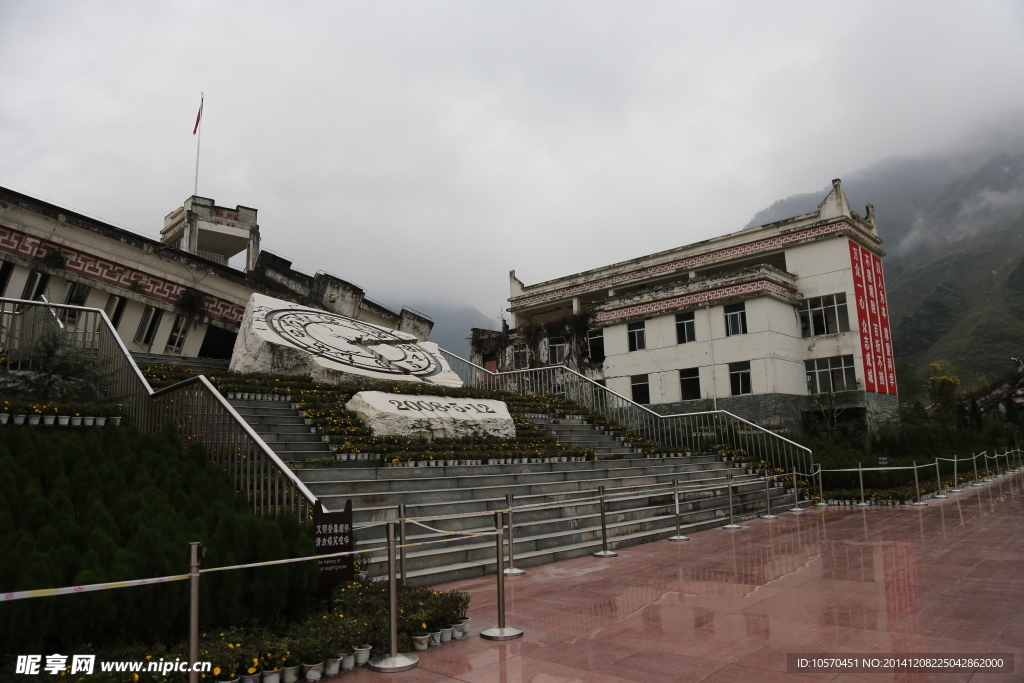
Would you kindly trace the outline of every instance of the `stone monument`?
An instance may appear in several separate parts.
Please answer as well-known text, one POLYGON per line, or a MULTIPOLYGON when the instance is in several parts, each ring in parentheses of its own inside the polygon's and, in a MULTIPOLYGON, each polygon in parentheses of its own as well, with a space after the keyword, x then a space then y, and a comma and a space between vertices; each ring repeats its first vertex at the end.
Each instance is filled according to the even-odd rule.
POLYGON ((361 391, 351 398, 346 405, 346 409, 358 414, 377 437, 382 435, 434 439, 456 439, 480 437, 491 437, 505 439, 516 438, 515 426, 506 404, 498 400, 429 396, 416 396, 376 391, 361 391))
POLYGON ((231 371, 285 374, 309 374, 317 381, 342 385, 363 378, 426 383, 460 388, 463 383, 440 354, 437 343, 420 341, 413 335, 360 321, 341 315, 253 293, 247 305, 229 365, 231 371))

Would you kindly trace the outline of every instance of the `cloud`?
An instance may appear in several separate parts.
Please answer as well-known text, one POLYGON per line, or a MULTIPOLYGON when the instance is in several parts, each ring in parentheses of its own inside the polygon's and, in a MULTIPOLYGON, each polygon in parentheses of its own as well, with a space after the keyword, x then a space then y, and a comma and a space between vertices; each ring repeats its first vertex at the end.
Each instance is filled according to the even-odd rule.
POLYGON ((258 207, 264 246, 291 257, 299 268, 329 270, 363 285, 371 297, 394 304, 433 300, 452 307, 472 306, 491 315, 506 297, 508 269, 532 283, 736 230, 759 208, 891 155, 919 153, 952 144, 1024 110, 1024 91, 1008 85, 1024 81, 1024 29, 1014 1, 981 3, 864 2, 838 6, 805 3, 413 2, 376 3, 76 2, 0 3, 0 182, 155 236, 166 214, 192 193, 196 149, 191 131, 200 90, 207 94, 198 191, 223 203, 258 207))

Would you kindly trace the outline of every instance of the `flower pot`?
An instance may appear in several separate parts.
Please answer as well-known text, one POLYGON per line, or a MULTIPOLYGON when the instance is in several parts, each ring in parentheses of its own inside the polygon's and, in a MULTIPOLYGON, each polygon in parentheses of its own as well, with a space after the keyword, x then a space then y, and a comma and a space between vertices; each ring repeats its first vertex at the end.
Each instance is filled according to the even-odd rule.
POLYGON ((298 680, 299 666, 294 666, 281 668, 281 683, 297 683, 298 680))
POLYGON ((240 678, 241 683, 259 683, 261 675, 260 673, 249 675, 242 675, 240 678))
POLYGON ((107 421, 107 417, 96 417, 95 420, 95 425, 98 426, 105 426, 107 421))
POLYGON ((240 676, 232 679, 217 679, 219 683, 239 683, 241 679, 240 680, 240 676))
POLYGON ((42 424, 46 426, 51 426, 55 424, 56 419, 56 415, 42 415, 42 424))
POLYGON ((246 392, 242 392, 239 397, 243 400, 249 400, 250 394, 246 392))
POLYGON ((82 422, 82 417, 78 416, 71 416, 70 421, 71 426, 81 426, 82 422))
POLYGON ((10 417, 10 413, 0 413, 0 425, 5 425, 7 424, 10 417))
POLYGON ((13 415, 13 424, 18 425, 24 425, 27 415, 13 415))
POLYGON ((69 424, 70 416, 57 416, 57 422, 58 426, 66 426, 69 424))
POLYGON ((263 670, 262 675, 262 683, 281 683, 281 670, 263 670))
POLYGON ((37 414, 28 416, 28 425, 39 425, 41 420, 41 415, 37 414))
POLYGON ((429 635, 422 635, 420 636, 412 636, 414 651, 423 651, 427 650, 429 642, 429 635))
POLYGON ((442 628, 441 630, 440 643, 446 643, 452 640, 452 628, 442 628))
POLYGON ((114 416, 109 418, 110 424, 110 425, 115 426, 119 426, 121 422, 122 418, 121 416, 114 416))
POLYGON ((321 662, 316 664, 303 664, 302 667, 305 680, 311 682, 320 680, 323 676, 323 669, 324 663, 321 662))
POLYGON ((88 417, 83 417, 83 426, 94 426, 95 421, 95 417, 94 416, 90 416, 88 417))
POLYGON ((340 658, 331 658, 325 659, 324 666, 324 672, 325 676, 333 676, 338 674, 339 672, 342 659, 340 658))
POLYGON ((352 670, 355 666, 355 658, 354 654, 347 653, 342 656, 340 668, 343 671, 348 671, 352 670))
POLYGON ((429 633, 429 647, 435 647, 440 645, 441 631, 436 631, 429 633))
POLYGON ((463 635, 461 625, 460 623, 456 623, 451 625, 452 639, 460 639, 463 635))
POLYGON ((357 647, 354 652, 355 664, 359 666, 366 664, 370 657, 371 646, 367 645, 363 647, 357 647))

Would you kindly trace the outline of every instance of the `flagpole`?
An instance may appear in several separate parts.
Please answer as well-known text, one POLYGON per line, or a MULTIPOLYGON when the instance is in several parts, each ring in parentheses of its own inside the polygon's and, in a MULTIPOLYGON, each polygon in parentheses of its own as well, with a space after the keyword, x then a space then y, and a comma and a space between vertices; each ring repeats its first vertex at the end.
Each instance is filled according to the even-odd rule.
POLYGON ((197 150, 195 176, 194 196, 198 194, 198 176, 201 140, 201 126, 204 94, 201 92, 201 103, 196 125, 197 139, 197 150))

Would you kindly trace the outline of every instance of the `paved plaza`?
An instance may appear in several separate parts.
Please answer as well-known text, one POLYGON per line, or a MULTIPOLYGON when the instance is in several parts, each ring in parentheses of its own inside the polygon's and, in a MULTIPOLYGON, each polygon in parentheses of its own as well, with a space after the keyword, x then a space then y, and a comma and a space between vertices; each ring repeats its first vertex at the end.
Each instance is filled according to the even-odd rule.
POLYGON ((525 629, 524 638, 506 643, 487 642, 474 634, 497 622, 494 575, 438 586, 470 592, 474 636, 422 653, 419 669, 399 674, 348 673, 337 681, 524 683, 655 681, 890 681, 1024 681, 1024 482, 1018 473, 919 507, 813 507, 800 514, 782 513, 777 521, 750 520, 737 532, 717 529, 696 533, 688 543, 662 541, 621 549, 617 558, 586 557, 530 568, 526 576, 506 580, 508 622, 525 629), (842 655, 855 653, 960 654, 1012 653, 1016 658, 1016 673, 787 673, 787 653, 816 653, 842 655))

